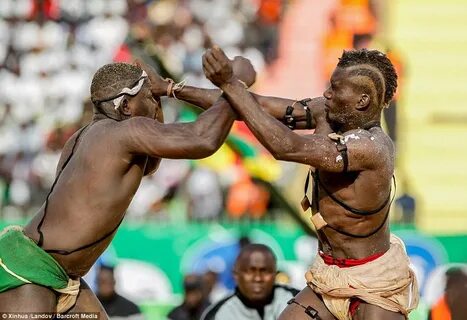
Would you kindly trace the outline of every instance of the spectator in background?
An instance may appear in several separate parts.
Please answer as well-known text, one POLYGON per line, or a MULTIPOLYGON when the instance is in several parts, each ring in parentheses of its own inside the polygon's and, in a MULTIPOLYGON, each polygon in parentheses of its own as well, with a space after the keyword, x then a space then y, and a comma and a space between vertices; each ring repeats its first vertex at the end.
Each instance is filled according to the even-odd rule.
POLYGON ((428 320, 460 320, 465 319, 467 312, 467 306, 466 302, 467 292, 467 274, 462 268, 451 268, 446 273, 446 282, 445 293, 435 305, 431 309, 428 316, 428 320))
POLYGON ((188 198, 188 215, 189 219, 197 221, 204 220, 213 220, 218 218, 223 209, 223 198, 221 186, 217 174, 213 171, 202 167, 198 167, 193 170, 187 179, 186 186, 188 198))
POLYGON ((260 51, 264 56, 267 63, 272 63, 277 57, 278 35, 278 30, 285 4, 283 0, 259 0, 257 16, 253 24, 253 28, 256 27, 259 36, 257 40, 260 51))
POLYGON ((349 30, 354 34, 374 34, 378 28, 378 13, 376 2, 375 0, 340 0, 337 9, 336 7, 337 18, 342 25, 348 30, 349 30))
POLYGON ((396 208, 399 212, 398 211, 399 222, 400 224, 411 225, 415 224, 416 206, 416 200, 411 193, 410 195, 408 184, 406 180, 402 184, 402 194, 397 198, 395 202, 396 208))
POLYGON ((206 300, 212 303, 216 302, 220 300, 226 296, 230 292, 221 282, 219 278, 219 273, 213 270, 208 270, 202 275, 204 283, 204 288, 206 300))
POLYGON ((389 135, 397 148, 397 140, 398 120, 397 111, 400 99, 401 99, 401 93, 403 88, 406 68, 401 54, 393 47, 386 47, 386 53, 388 57, 391 61, 395 68, 398 76, 398 88, 393 99, 390 104, 389 108, 385 108, 383 111, 384 118, 389 135))
POLYGON ((181 305, 174 308, 168 315, 168 319, 175 320, 199 320, 204 310, 208 307, 209 303, 206 298, 205 291, 205 287, 203 281, 203 279, 200 275, 190 274, 185 276, 183 285, 184 289, 184 299, 181 305))
POLYGON ((261 244, 247 244, 241 251, 235 263, 234 270, 234 276, 237 286, 235 293, 228 297, 209 307, 203 315, 201 319, 206 320, 246 320, 277 319, 282 311, 287 306, 287 302, 297 294, 299 291, 282 285, 275 285, 275 278, 277 270, 277 262, 275 256, 269 247, 261 244))
POLYGON ((262 185, 256 182, 245 173, 229 188, 227 195, 226 206, 227 213, 231 219, 239 219, 245 216, 247 216, 252 219, 260 219, 265 217, 269 205, 270 195, 268 190, 262 185))
POLYGON ((323 72, 323 78, 326 83, 333 73, 335 67, 335 63, 341 55, 344 49, 350 49, 352 45, 352 39, 353 35, 351 31, 346 28, 340 23, 336 16, 338 12, 332 12, 329 18, 329 29, 323 38, 322 48, 323 50, 322 58, 323 72))
POLYGON ((336 6, 329 16, 329 29, 323 39, 323 69, 324 80, 327 82, 333 72, 336 62, 341 55, 343 50, 347 50, 353 48, 357 49, 364 48, 368 48, 370 42, 378 27, 378 9, 374 0, 339 0, 336 6))
POLYGON ((114 268, 109 266, 102 265, 98 273, 97 282, 97 296, 102 305, 110 318, 115 317, 136 320, 144 318, 139 308, 136 304, 121 296, 115 291, 115 285, 116 283, 114 275, 114 268))

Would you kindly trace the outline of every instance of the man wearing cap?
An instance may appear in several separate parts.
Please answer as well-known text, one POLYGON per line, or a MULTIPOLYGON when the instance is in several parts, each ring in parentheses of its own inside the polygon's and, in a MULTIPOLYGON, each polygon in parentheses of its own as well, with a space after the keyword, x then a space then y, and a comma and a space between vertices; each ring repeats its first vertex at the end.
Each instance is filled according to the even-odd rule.
MULTIPOLYGON (((96 297, 81 278, 87 272, 111 241, 143 177, 157 170, 161 158, 177 158, 195 159, 207 157, 219 148, 227 135, 236 116, 224 99, 219 99, 212 108, 200 115, 196 122, 188 123, 164 124, 160 100, 149 79, 158 75, 144 66, 119 63, 102 66, 94 75, 91 86, 91 97, 94 107, 94 116, 91 123, 74 134, 65 145, 57 169, 57 175, 44 204, 39 211, 24 228, 19 226, 6 227, 0 234, 0 317, 2 312, 99 312, 102 320, 106 318, 104 310, 96 297)), ((243 79, 254 79, 254 71, 250 65, 248 73, 243 79)), ((171 83, 167 93, 171 97, 178 86, 171 83)))

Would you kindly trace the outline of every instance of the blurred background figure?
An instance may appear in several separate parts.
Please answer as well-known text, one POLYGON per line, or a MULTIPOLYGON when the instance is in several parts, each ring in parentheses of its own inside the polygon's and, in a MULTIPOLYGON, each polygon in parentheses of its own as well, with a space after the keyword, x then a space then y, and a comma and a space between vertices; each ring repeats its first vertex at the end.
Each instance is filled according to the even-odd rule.
POLYGON ((445 293, 431 309, 429 313, 428 320, 458 320, 465 319, 467 312, 467 306, 466 302, 467 294, 467 273, 462 268, 452 268, 447 270, 446 275, 446 282, 445 293))
POLYGON ((299 291, 282 285, 276 285, 275 282, 277 270, 277 261, 275 255, 269 247, 261 244, 248 244, 242 248, 236 260, 233 273, 236 283, 235 293, 233 295, 226 297, 210 307, 202 317, 203 320, 246 320, 277 319, 289 300, 296 295, 299 291))
POLYGON ((201 316, 204 311, 209 305, 206 294, 206 286, 211 285, 205 282, 202 276, 195 274, 189 274, 184 277, 183 285, 184 291, 184 296, 182 304, 176 307, 170 311, 167 317, 172 320, 198 320, 201 316))
POLYGON ((187 179, 186 185, 188 200, 188 215, 189 219, 201 221, 203 220, 208 221, 214 221, 218 219, 223 210, 223 198, 221 186, 219 182, 218 175, 212 170, 200 167, 192 170, 187 179))
POLYGON ((395 222, 400 223, 398 224, 412 226, 416 223, 416 214, 417 204, 416 200, 412 194, 410 193, 408 183, 404 181, 404 183, 402 183, 400 195, 395 201, 395 210, 396 218, 395 222))
POLYGON ((400 130, 399 125, 398 113, 398 109, 400 106, 401 99, 403 98, 406 73, 407 66, 404 60, 401 53, 395 48, 391 46, 387 45, 386 48, 386 54, 393 64, 396 70, 398 77, 398 87, 394 97, 389 106, 383 110, 384 120, 386 124, 386 128, 389 136, 393 141, 396 147, 398 146, 398 131, 400 130))
POLYGON ((142 320, 145 318, 136 304, 118 294, 115 290, 115 285, 116 283, 114 275, 114 268, 103 264, 98 271, 97 280, 97 290, 96 295, 110 318, 111 319, 116 318, 136 320, 142 320))
POLYGON ((204 286, 206 299, 209 303, 213 303, 218 301, 225 297, 229 292, 229 291, 220 281, 219 273, 213 270, 208 270, 202 275, 204 286))
POLYGON ((229 217, 235 220, 244 218, 255 220, 265 218, 269 207, 270 195, 268 190, 262 185, 247 175, 243 175, 229 188, 226 201, 226 210, 229 217))

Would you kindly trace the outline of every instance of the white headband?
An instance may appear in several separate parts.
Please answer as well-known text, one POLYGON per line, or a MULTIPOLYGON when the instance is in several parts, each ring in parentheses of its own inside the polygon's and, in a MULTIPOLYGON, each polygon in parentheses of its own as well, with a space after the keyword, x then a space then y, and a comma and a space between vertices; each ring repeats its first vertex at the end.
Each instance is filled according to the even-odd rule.
POLYGON ((124 97, 124 95, 129 95, 134 96, 139 93, 142 87, 147 76, 146 72, 143 70, 140 78, 137 84, 132 88, 124 88, 118 93, 118 97, 112 100, 116 110, 119 108, 122 101, 124 97))

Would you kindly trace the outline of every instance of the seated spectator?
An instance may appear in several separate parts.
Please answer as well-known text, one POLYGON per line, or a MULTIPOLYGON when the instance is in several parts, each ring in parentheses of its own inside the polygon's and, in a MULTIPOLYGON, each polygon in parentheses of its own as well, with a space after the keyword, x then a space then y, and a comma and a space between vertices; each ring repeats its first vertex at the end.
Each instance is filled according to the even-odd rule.
POLYGON ((244 320, 277 319, 282 311, 287 306, 287 302, 296 295, 299 291, 282 285, 275 285, 275 278, 277 271, 276 258, 270 248, 261 244, 247 244, 241 251, 236 261, 234 268, 234 276, 237 286, 234 294, 229 296, 208 308, 201 319, 206 320, 244 320))
POLYGON ((115 286, 114 268, 109 266, 102 265, 98 273, 97 280, 97 291, 96 295, 110 318, 115 317, 137 320, 142 320, 144 318, 138 306, 134 303, 116 293, 115 286))
POLYGON ((415 198, 413 194, 411 194, 408 182, 403 180, 402 185, 402 190, 401 194, 395 201, 395 211, 397 218, 397 223, 404 225, 414 225, 416 218, 416 213, 417 203, 415 198))
POLYGON ((205 294, 206 299, 211 303, 216 302, 220 300, 230 293, 228 289, 222 284, 219 277, 219 273, 213 270, 208 270, 201 276, 203 277, 205 294))
POLYGON ((467 273, 460 268, 451 268, 446 273, 446 282, 445 293, 431 309, 428 316, 428 320, 458 320, 465 319, 467 312, 467 306, 464 299, 467 297, 467 273))
POLYGON ((174 308, 168 315, 168 319, 175 320, 198 320, 202 314, 209 304, 206 299, 205 290, 202 277, 194 274, 190 274, 185 276, 183 285, 185 295, 182 304, 174 308))

